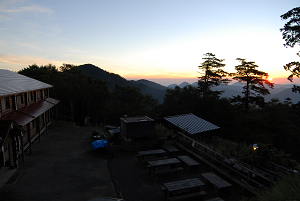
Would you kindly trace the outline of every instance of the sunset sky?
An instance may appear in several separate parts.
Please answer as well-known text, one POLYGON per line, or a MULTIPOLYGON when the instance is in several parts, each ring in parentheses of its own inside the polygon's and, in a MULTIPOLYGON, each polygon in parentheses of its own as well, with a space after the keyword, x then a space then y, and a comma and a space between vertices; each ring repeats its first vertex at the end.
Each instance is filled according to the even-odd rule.
POLYGON ((292 61, 299 61, 299 57, 295 54, 300 50, 299 46, 292 48, 285 48, 280 29, 286 24, 279 16, 294 8, 300 6, 299 0, 213 0, 209 1, 199 0, 86 0, 82 1, 66 0, 0 0, 0 68, 15 71, 20 70, 34 63, 41 65, 53 64, 58 67, 65 63, 77 65, 91 63, 109 72, 116 73, 127 79, 149 79, 165 85, 176 82, 180 83, 185 80, 191 83, 197 81, 198 67, 203 61, 203 54, 210 52, 216 54, 217 59, 225 59, 225 71, 234 72, 234 66, 239 64, 236 58, 244 58, 248 61, 255 61, 260 70, 267 72, 273 78, 285 78, 290 74, 283 69, 283 65, 292 61))

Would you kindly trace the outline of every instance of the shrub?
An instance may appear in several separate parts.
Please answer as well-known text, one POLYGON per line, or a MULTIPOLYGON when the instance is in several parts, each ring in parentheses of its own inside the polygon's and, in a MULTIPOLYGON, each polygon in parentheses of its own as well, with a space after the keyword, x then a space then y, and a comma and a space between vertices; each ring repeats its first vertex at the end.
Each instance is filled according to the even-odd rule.
MULTIPOLYGON (((292 174, 275 183, 271 190, 266 190, 264 191, 258 196, 250 199, 250 201, 271 201, 269 200, 276 201, 280 201, 284 200, 288 201, 288 200, 292 201, 296 200, 300 200, 300 176, 297 174, 292 174)), ((248 200, 249 199, 244 199, 244 201, 248 200)))

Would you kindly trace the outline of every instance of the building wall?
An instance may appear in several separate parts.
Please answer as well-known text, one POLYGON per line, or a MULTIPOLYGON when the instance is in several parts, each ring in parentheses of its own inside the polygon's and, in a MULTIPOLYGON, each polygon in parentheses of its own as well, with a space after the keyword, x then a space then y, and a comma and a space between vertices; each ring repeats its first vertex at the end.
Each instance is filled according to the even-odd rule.
POLYGON ((7 140, 4 144, 4 162, 7 162, 9 159, 9 143, 7 140))
MULTIPOLYGON (((29 136, 27 132, 25 134, 24 132, 22 138, 23 142, 24 148, 25 149, 28 147, 29 143, 29 136)), ((26 132, 27 130, 27 126, 26 124, 23 128, 26 132)))
POLYGON ((0 169, 2 165, 5 165, 7 167, 16 168, 18 165, 18 157, 17 159, 18 150, 16 145, 17 143, 12 134, 9 134, 7 137, 7 138, 4 145, 4 164, 1 164, 0 169))
MULTIPOLYGON (((3 152, 1 151, 2 158, 4 158, 0 160, 5 164, 0 164, 0 169, 2 165, 13 167, 18 167, 18 159, 24 152, 27 149, 31 146, 31 143, 47 131, 47 127, 52 123, 51 114, 51 109, 42 114, 38 117, 22 127, 24 131, 26 131, 23 135, 14 139, 9 135, 4 144, 4 148, 3 152)), ((33 91, 22 93, 6 96, 0 96, 0 116, 13 110, 18 110, 18 109, 34 103, 42 99, 49 97, 49 90, 47 89, 41 90, 33 91), (3 101, 6 101, 6 97, 10 98, 9 99, 9 109, 3 109, 3 101)))
POLYGON ((7 113, 11 111, 13 107, 13 103, 12 98, 11 96, 2 96, 1 95, 0 100, 1 101, 0 108, 1 106, 0 113, 1 111, 0 118, 2 113, 3 114, 7 113), (6 98, 8 98, 9 102, 9 108, 5 108, 7 107, 3 105, 6 105, 6 98))
POLYGON ((30 104, 38 101, 39 100, 49 97, 49 90, 47 89, 42 89, 44 90, 39 90, 21 93, 17 94, 1 96, 0 99, 0 118, 2 113, 3 114, 4 114, 11 111, 12 110, 17 110, 17 109, 30 104), (9 99, 9 109, 5 109, 3 106, 6 97, 10 98, 9 99), (18 99, 19 95, 21 98, 21 102, 22 103, 18 102, 18 99))
POLYGON ((121 118, 121 135, 127 139, 139 138, 146 137, 150 137, 154 135, 155 129, 155 125, 154 121, 150 121, 132 122, 128 123, 124 122, 121 118))

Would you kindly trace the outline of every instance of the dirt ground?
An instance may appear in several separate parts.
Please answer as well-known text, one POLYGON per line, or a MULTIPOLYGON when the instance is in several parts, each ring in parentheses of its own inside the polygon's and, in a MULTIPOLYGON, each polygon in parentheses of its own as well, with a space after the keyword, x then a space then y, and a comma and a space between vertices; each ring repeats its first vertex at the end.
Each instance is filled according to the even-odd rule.
MULTIPOLYGON (((200 174, 206 170, 201 170, 196 173, 188 173, 184 170, 181 174, 172 175, 156 182, 148 173, 148 169, 139 165, 136 155, 137 150, 145 149, 143 150, 159 148, 159 143, 154 143, 147 141, 128 143, 122 143, 122 145, 109 149, 109 151, 98 150, 94 150, 91 144, 93 142, 92 133, 93 130, 99 130, 99 127, 79 127, 73 124, 67 123, 54 123, 53 128, 49 130, 48 135, 41 136, 41 144, 37 139, 32 146, 32 154, 26 153, 25 158, 25 162, 20 162, 19 167, 16 172, 14 177, 0 189, 0 200, 11 201, 25 201, 29 200, 34 201, 59 201, 63 200, 82 201, 88 201, 99 196, 106 197, 122 198, 126 201, 165 201, 164 193, 159 188, 164 184, 162 183, 191 178, 201 178, 200 174)), ((239 192, 231 192, 230 196, 223 200, 227 201, 240 200, 239 192)), ((213 189, 210 185, 203 188, 208 194, 205 199, 214 198, 213 189)))
MULTIPOLYGON (((116 192, 120 193, 121 197, 126 201, 165 201, 166 199, 162 190, 161 191, 161 187, 164 183, 183 180, 188 179, 197 178, 201 179, 201 173, 209 171, 201 168, 200 167, 199 171, 193 172, 182 171, 182 172, 160 178, 157 182, 149 173, 149 170, 144 166, 140 165, 136 156, 136 152, 133 151, 132 153, 124 152, 123 155, 120 153, 116 156, 109 160, 109 166, 112 172, 112 176, 116 192)), ((226 193, 226 197, 221 197, 226 201, 231 201, 242 200, 241 191, 235 188, 230 190, 230 192, 226 193)), ((206 185, 202 188, 207 194, 203 200, 207 200, 218 197, 214 194, 213 187, 209 185, 206 185)), ((180 151, 179 155, 184 155, 184 152, 180 151)), ((159 147, 152 147, 155 148, 161 148, 159 147)))
POLYGON ((25 158, 25 162, 20 162, 17 170, 13 179, 3 186, 0 190, 0 200, 7 200, 22 201, 26 200, 37 201, 56 201, 65 200, 80 201, 93 199, 98 196, 115 197, 115 194, 107 166, 107 160, 99 158, 99 153, 95 152, 91 144, 92 140, 92 131, 100 128, 94 127, 79 127, 69 123, 54 123, 47 135, 42 135, 40 144, 37 139, 32 146, 32 155, 28 149, 25 158))

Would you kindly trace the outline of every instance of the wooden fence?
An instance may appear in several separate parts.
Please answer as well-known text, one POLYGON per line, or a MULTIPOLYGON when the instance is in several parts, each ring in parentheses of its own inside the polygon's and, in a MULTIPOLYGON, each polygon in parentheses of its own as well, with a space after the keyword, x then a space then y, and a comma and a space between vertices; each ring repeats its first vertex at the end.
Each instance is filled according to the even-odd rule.
POLYGON ((210 164, 214 164, 214 166, 220 168, 225 171, 238 180, 244 182, 252 188, 259 192, 263 189, 268 189, 274 181, 274 177, 268 173, 261 170, 250 165, 244 163, 234 158, 228 158, 216 152, 210 148, 204 145, 198 141, 187 136, 181 133, 177 133, 178 139, 178 143, 182 144, 182 145, 191 149, 194 153, 198 154, 204 158, 210 164), (227 163, 230 161, 231 164, 227 163))

